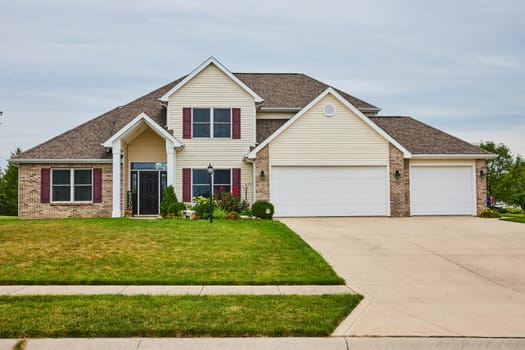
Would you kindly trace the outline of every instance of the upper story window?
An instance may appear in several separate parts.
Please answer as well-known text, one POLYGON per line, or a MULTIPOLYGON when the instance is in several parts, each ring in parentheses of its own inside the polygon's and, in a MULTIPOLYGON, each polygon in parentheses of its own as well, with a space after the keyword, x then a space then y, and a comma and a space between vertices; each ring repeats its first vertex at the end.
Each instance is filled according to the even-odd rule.
POLYGON ((93 199, 93 178, 92 169, 52 169, 52 181, 51 202, 91 202, 93 199))
POLYGON ((193 108, 192 129, 194 138, 231 138, 232 124, 232 117, 231 109, 225 108, 193 108))

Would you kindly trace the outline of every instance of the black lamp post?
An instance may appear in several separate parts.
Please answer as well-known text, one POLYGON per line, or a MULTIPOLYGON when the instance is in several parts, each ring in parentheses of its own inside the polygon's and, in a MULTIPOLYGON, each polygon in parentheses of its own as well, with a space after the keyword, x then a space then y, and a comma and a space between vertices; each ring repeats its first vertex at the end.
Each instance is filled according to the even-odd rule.
POLYGON ((210 189, 210 196, 209 194, 210 206, 209 215, 210 223, 214 222, 213 221, 213 177, 214 169, 210 162, 207 168, 207 169, 209 177, 210 189))

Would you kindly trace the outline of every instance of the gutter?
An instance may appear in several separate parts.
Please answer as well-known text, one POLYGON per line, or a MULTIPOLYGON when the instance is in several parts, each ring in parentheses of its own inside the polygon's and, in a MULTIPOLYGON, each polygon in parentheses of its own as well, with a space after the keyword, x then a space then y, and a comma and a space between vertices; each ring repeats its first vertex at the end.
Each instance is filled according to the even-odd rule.
POLYGON ((17 164, 30 163, 34 163, 38 164, 43 163, 58 163, 56 164, 65 163, 112 163, 112 159, 9 159, 8 162, 17 164))
POLYGON ((412 154, 412 159, 493 159, 497 158, 497 154, 412 154))

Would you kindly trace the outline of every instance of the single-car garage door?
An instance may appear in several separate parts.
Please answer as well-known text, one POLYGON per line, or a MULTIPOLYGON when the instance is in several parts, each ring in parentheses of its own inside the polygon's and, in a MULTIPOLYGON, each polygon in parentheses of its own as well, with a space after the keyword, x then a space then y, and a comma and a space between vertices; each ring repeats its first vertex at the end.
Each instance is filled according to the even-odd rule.
POLYGON ((474 187, 473 166, 413 166, 410 170, 410 183, 411 215, 474 215, 475 211, 474 206, 474 187))
POLYGON ((389 211, 388 196, 388 182, 386 166, 318 167, 309 167, 273 166, 271 170, 271 200, 275 207, 275 216, 387 216, 389 211))

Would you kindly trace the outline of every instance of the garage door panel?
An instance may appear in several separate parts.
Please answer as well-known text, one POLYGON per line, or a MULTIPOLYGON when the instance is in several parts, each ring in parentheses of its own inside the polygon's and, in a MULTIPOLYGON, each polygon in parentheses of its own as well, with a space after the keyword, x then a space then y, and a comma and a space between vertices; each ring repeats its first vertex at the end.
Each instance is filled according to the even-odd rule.
POLYGON ((411 215, 473 215, 473 180, 472 167, 468 166, 415 166, 411 168, 410 181, 411 215))
POLYGON ((387 215, 387 174, 386 167, 280 167, 272 167, 271 182, 271 199, 275 206, 276 216, 380 216, 387 215))

